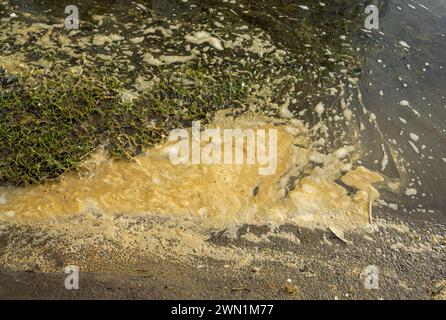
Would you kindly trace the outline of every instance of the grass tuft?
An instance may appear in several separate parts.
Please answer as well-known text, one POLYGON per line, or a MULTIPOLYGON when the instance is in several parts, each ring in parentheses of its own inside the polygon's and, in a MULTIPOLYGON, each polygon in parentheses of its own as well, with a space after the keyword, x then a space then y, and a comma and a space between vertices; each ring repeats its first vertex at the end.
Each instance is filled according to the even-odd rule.
POLYGON ((42 182, 56 178, 67 170, 77 170, 84 156, 100 145, 104 145, 113 158, 125 158, 138 154, 143 148, 158 143, 166 137, 171 129, 187 126, 194 120, 208 121, 218 109, 230 107, 233 101, 241 100, 247 94, 240 81, 229 76, 222 77, 210 70, 204 70, 198 65, 189 65, 181 74, 180 80, 171 78, 171 74, 161 74, 151 88, 140 94, 140 98, 131 104, 122 102, 121 95, 123 84, 114 76, 103 76, 93 73, 78 75, 67 72, 52 72, 51 76, 44 74, 23 76, 16 82, 0 88, 0 183, 4 185, 23 185, 42 182), (185 86, 184 79, 188 80, 185 86))

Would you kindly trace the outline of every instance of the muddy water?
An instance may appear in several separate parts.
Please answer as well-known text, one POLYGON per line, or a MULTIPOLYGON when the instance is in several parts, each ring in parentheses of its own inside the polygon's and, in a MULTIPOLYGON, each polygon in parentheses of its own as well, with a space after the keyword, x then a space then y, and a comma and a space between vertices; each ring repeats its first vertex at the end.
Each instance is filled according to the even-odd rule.
MULTIPOLYGON (((371 206, 379 194, 371 184, 384 181, 380 186, 384 195, 379 204, 401 212, 417 209, 421 212, 442 211, 445 203, 440 196, 444 183, 441 170, 444 166, 444 98, 435 83, 444 79, 440 52, 444 49, 444 22, 441 3, 436 5, 435 14, 419 6, 413 9, 405 4, 389 1, 380 6, 384 33, 362 34, 364 4, 339 1, 323 4, 304 1, 298 4, 294 1, 258 1, 201 2, 151 1, 137 8, 125 2, 117 1, 111 6, 103 1, 83 3, 87 27, 82 38, 76 40, 87 48, 132 37, 144 28, 157 36, 146 46, 136 50, 143 60, 129 59, 138 73, 140 65, 172 65, 173 71, 180 64, 197 59, 209 60, 220 57, 258 81, 253 87, 253 100, 248 103, 253 113, 247 118, 217 120, 212 124, 236 127, 270 126, 273 122, 279 129, 278 168, 274 176, 260 177, 255 166, 173 166, 166 157, 165 144, 148 150, 131 161, 113 162, 102 157, 100 152, 88 162, 82 176, 68 173, 58 182, 18 189, 3 189, 0 206, 3 220, 21 221, 51 218, 97 210, 111 214, 179 216, 198 219, 217 227, 246 223, 262 224, 292 222, 313 227, 334 227, 345 229, 370 222, 371 206), (434 21, 430 38, 421 40, 411 39, 408 32, 402 33, 392 19, 397 13, 409 21, 434 21), (395 93, 399 75, 410 85, 395 93), (400 33, 411 48, 407 51, 398 44, 400 33), (427 60, 423 51, 428 43, 435 43, 427 60), (148 12, 152 15, 139 26, 138 20, 148 12), (196 45, 204 52, 195 51, 184 47, 196 45), (402 100, 410 101, 406 109, 398 103, 402 100), (204 39, 194 32, 209 31, 204 39), (409 73, 406 63, 419 68, 409 73), (400 116, 408 123, 402 129, 400 116), (422 110, 421 106, 435 110, 431 112, 422 110), (373 77, 372 86, 368 85, 368 77, 373 77), (121 35, 112 38, 110 31, 121 35)), ((43 24, 61 23, 61 4, 50 1, 39 1, 29 5, 12 1, 18 11, 27 12, 29 20, 35 15, 43 24)), ((119 45, 98 53, 89 51, 91 62, 107 63, 107 51, 119 56, 119 45)), ((15 40, 28 43, 30 34, 22 29, 22 37, 15 40)), ((6 56, 14 55, 17 48, 12 47, 6 56)), ((44 41, 39 44, 44 47, 49 43, 44 41)), ((118 66, 121 72, 126 66, 118 66)))
POLYGON ((183 218, 198 219, 206 225, 216 228, 225 228, 245 223, 260 224, 277 224, 293 222, 315 228, 335 227, 339 229, 350 229, 369 222, 369 206, 379 195, 371 184, 382 181, 381 176, 362 167, 351 170, 352 163, 344 160, 353 149, 342 148, 329 155, 323 156, 312 151, 307 137, 308 130, 299 123, 288 122, 274 123, 272 118, 247 115, 234 119, 219 113, 211 128, 272 129, 279 130, 277 136, 277 166, 268 175, 259 175, 259 164, 208 164, 173 165, 168 153, 174 144, 168 143, 148 150, 130 162, 108 160, 100 151, 85 164, 90 167, 82 178, 71 174, 64 175, 59 182, 8 191, 2 195, 4 216, 21 221, 33 222, 48 218, 95 211, 109 214, 178 216, 183 218), (287 189, 289 181, 292 177, 303 171, 308 172, 291 191, 287 189), (357 189, 356 195, 350 195, 345 188, 335 182, 342 172, 349 172, 341 178, 344 184, 357 189), (322 157, 323 168, 309 169, 311 158, 322 157))

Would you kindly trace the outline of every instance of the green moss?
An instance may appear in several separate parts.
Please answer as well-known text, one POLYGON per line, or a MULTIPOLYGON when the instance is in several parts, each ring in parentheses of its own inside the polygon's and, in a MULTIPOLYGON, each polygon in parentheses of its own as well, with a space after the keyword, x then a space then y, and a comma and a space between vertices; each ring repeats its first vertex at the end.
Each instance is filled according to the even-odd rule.
POLYGON ((50 76, 43 74, 23 77, 16 83, 6 88, 0 88, 0 183, 20 185, 40 182, 56 178, 66 170, 76 170, 84 157, 99 145, 105 145, 111 156, 119 159, 135 155, 143 148, 159 142, 166 137, 171 129, 187 126, 194 120, 208 121, 217 110, 231 106, 233 101, 243 98, 247 94, 240 81, 229 76, 221 77, 213 70, 205 70, 198 65, 188 65, 181 73, 179 79, 188 79, 187 85, 176 79, 172 80, 171 73, 161 71, 158 81, 130 105, 122 102, 120 93, 124 85, 114 76, 91 73, 80 76, 65 72, 52 72, 50 76))

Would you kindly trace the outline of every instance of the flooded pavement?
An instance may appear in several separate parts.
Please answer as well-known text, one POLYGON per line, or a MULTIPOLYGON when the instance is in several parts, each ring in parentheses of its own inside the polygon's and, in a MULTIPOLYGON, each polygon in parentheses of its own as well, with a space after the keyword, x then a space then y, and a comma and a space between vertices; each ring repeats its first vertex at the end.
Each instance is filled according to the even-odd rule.
MULTIPOLYGON (((80 30, 68 30, 64 24, 66 3, 51 1, 0 1, 0 61, 1 69, 0 114, 0 262, 4 271, 0 277, 24 277, 22 271, 33 271, 37 288, 44 279, 57 279, 67 265, 76 265, 91 280, 93 293, 81 293, 78 297, 106 297, 100 282, 110 271, 117 272, 132 286, 142 281, 156 290, 137 294, 130 288, 111 297, 314 298, 442 298, 445 269, 444 167, 446 160, 444 149, 446 100, 443 87, 445 59, 446 1, 376 1, 380 14, 380 30, 364 30, 366 2, 334 1, 188 1, 78 1, 80 30), (170 156, 172 141, 166 142, 173 129, 190 128, 198 120, 206 128, 261 130, 278 130, 276 169, 272 175, 259 175, 259 165, 212 163, 173 165, 170 156), (363 270, 370 265, 377 265, 384 280, 378 290, 364 290, 363 270), (195 292, 197 283, 180 281, 184 273, 191 279, 200 273, 200 293, 195 292), (231 287, 214 286, 217 281, 242 284, 231 287), (168 286, 180 286, 170 294, 168 286), (144 272, 154 275, 147 281, 144 272)), ((8 283, 0 293, 2 297, 36 294, 8 283)), ((68 297, 62 288, 43 295, 68 297)), ((121 286, 109 278, 107 286, 121 286)), ((248 137, 243 151, 250 150, 248 137)))

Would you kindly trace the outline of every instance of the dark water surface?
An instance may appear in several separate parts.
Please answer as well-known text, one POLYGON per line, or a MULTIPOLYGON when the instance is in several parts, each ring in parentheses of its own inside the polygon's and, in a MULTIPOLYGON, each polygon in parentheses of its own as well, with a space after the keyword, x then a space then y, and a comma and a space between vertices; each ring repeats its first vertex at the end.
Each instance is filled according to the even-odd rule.
MULTIPOLYGON (((393 146, 404 161, 407 171, 404 180, 408 186, 417 190, 416 196, 398 195, 386 195, 391 198, 397 198, 409 211, 421 214, 436 211, 444 216, 446 202, 444 196, 446 182, 445 171, 446 137, 445 132, 446 110, 446 92, 445 88, 446 74, 446 0, 428 1, 396 1, 388 1, 386 8, 382 13, 380 30, 383 34, 364 35, 359 33, 355 41, 367 50, 364 55, 364 72, 361 82, 365 107, 375 113, 383 137, 367 138, 365 143, 373 152, 367 157, 370 167, 380 153, 379 146, 384 140, 393 146), (406 42, 411 48, 402 51, 400 41, 406 42), (409 101, 410 108, 399 105, 402 100, 409 101), (382 89, 383 97, 378 94, 382 89)), ((390 165, 384 172, 390 176, 394 174, 390 165)), ((375 164, 375 169, 380 167, 375 164)))

